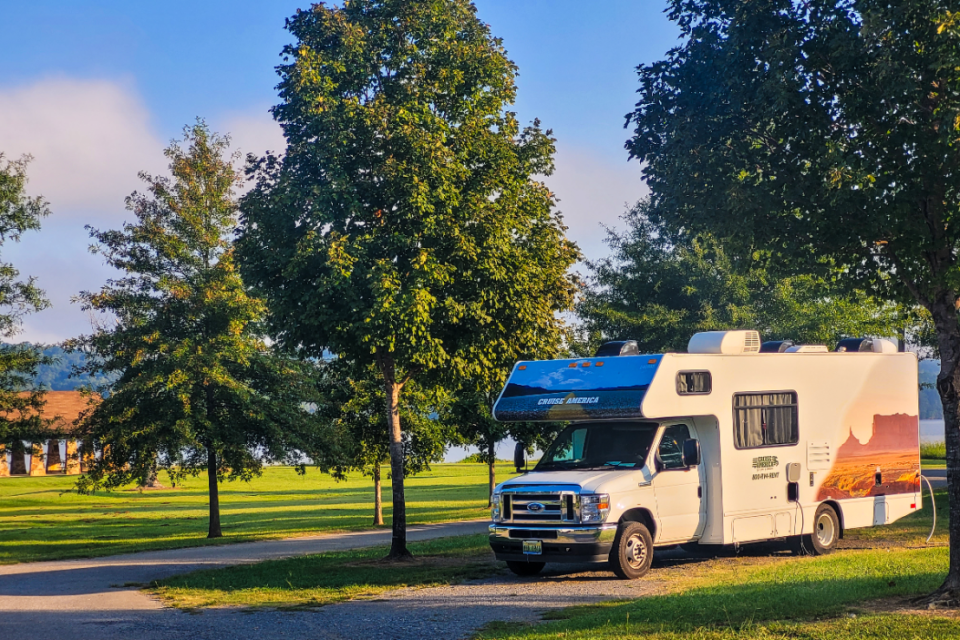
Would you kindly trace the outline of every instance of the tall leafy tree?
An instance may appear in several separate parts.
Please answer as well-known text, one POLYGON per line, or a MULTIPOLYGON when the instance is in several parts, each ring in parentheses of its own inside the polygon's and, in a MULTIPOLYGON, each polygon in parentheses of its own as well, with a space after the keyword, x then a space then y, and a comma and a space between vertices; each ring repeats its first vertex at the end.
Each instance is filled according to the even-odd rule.
MULTIPOLYGON (((49 361, 37 347, 25 344, 0 344, 0 444, 11 444, 15 441, 31 439, 45 426, 39 417, 43 404, 43 390, 32 383, 39 367, 49 361)), ((0 246, 9 241, 18 242, 24 233, 39 229, 41 220, 51 213, 47 203, 41 196, 28 196, 26 192, 28 155, 16 160, 6 160, 0 152, 0 246)), ((32 277, 21 279, 19 271, 10 263, 0 262, 0 338, 8 338, 19 333, 24 315, 46 309, 50 305, 32 277)))
POLYGON ((274 334, 282 345, 316 357, 326 349, 357 363, 376 365, 382 380, 389 433, 393 498, 393 536, 390 557, 407 556, 400 405, 404 386, 413 379, 430 387, 438 381, 491 380, 501 376, 500 364, 559 341, 560 311, 570 308, 576 284, 567 270, 577 257, 577 248, 565 239, 551 192, 534 177, 552 172, 553 139, 536 122, 522 130, 509 106, 515 98, 515 67, 468 0, 354 0, 337 8, 318 4, 287 21, 296 42, 284 49, 285 63, 279 67, 281 103, 272 110, 288 141, 283 157, 265 156, 250 167, 258 183, 244 199, 239 255, 244 277, 261 291, 270 308, 274 334))
POLYGON ((850 283, 893 301, 907 301, 924 306, 933 320, 942 367, 937 381, 945 419, 950 513, 950 570, 938 596, 955 599, 960 592, 960 331, 957 309, 960 301, 960 191, 957 177, 960 173, 960 8, 954 0, 805 0, 671 0, 667 13, 681 28, 683 42, 661 61, 640 67, 640 101, 628 120, 635 132, 628 145, 631 155, 643 162, 655 212, 676 227, 706 229, 743 247, 769 250, 774 264, 806 269, 829 263, 850 283))
POLYGON ((229 141, 199 121, 166 149, 172 178, 141 174, 148 192, 132 194, 126 204, 137 220, 119 230, 91 231, 98 252, 124 276, 108 282, 100 291, 79 295, 85 309, 111 315, 116 321, 104 323, 95 333, 69 341, 69 347, 87 354, 81 372, 113 378, 109 395, 92 407, 82 422, 82 434, 101 444, 103 455, 77 483, 82 492, 134 482, 144 484, 156 465, 167 470, 174 479, 206 471, 209 482, 209 538, 222 536, 217 485, 226 478, 248 480, 259 473, 265 461, 300 461, 298 451, 309 452, 318 464, 324 460, 305 402, 312 399, 308 366, 275 356, 262 339, 264 303, 248 294, 236 269, 230 239, 238 212, 233 192, 239 181, 228 153, 229 141))
POLYGON ((871 335, 914 338, 919 315, 906 306, 877 300, 860 291, 847 291, 826 277, 807 274, 780 277, 766 268, 763 257, 731 255, 717 239, 706 233, 693 237, 684 233, 672 233, 663 220, 650 219, 650 201, 640 201, 623 217, 627 227, 621 232, 610 230, 607 241, 612 253, 607 257, 589 264, 594 274, 577 307, 587 342, 579 350, 591 352, 601 340, 634 338, 643 352, 683 351, 693 333, 740 327, 757 328, 765 339, 789 339, 799 343, 832 345, 844 337, 871 335))

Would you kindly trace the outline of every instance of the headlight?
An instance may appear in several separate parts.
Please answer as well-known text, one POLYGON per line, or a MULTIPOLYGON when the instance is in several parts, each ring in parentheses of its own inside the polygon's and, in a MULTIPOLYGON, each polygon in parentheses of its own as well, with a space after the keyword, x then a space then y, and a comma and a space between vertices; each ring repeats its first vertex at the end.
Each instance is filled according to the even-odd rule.
POLYGON ((493 522, 501 522, 501 495, 498 493, 493 493, 491 500, 491 518, 493 522))
POLYGON ((605 520, 610 510, 609 494, 596 494, 594 495, 580 495, 581 507, 581 523, 600 523, 605 520))

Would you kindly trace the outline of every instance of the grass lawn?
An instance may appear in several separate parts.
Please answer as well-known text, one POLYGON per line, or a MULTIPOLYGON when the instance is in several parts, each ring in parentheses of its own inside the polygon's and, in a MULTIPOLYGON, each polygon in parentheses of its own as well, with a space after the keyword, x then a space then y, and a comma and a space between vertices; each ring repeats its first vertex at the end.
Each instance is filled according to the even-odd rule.
MULTIPOLYGON (((146 550, 218 544, 369 528, 372 521, 373 489, 371 480, 356 473, 343 483, 312 470, 300 477, 290 467, 272 467, 250 483, 228 482, 221 485, 220 496, 223 538, 207 541, 207 476, 190 479, 175 489, 145 491, 125 490, 82 496, 69 492, 76 477, 53 476, 0 479, 0 564, 42 560, 97 556, 146 550)), ((487 469, 480 464, 438 464, 430 471, 406 480, 408 524, 419 524, 487 517, 487 469)), ((384 481, 385 523, 390 524, 389 481, 384 481)), ((502 466, 503 480, 514 470, 502 466)))
POLYGON ((411 585, 422 586, 437 586, 485 577, 502 570, 494 561, 486 534, 410 543, 409 547, 416 559, 406 562, 382 562, 390 547, 334 552, 304 557, 277 560, 223 569, 205 570, 164 580, 154 584, 152 590, 169 604, 183 608, 218 606, 237 606, 304 607, 319 606, 353 598, 374 596, 388 590, 411 585))
POLYGON ((939 469, 946 468, 946 459, 939 459, 921 458, 921 469, 939 469))
MULTIPOLYGON (((843 552, 820 558, 799 558, 749 546, 741 557, 702 561, 683 557, 660 562, 645 579, 664 583, 667 594, 633 601, 567 609, 553 616, 564 620, 520 630, 514 625, 494 624, 479 635, 483 638, 607 638, 611 640, 628 635, 659 638, 728 637, 743 629, 754 629, 746 637, 794 637, 798 623, 828 617, 827 625, 852 620, 836 618, 865 600, 919 594, 933 590, 940 582, 948 564, 944 546, 922 548, 930 525, 930 504, 927 500, 923 510, 890 526, 848 531, 843 552)), ((158 582, 151 591, 176 607, 236 606, 316 606, 346 599, 369 596, 404 586, 437 586, 482 577, 503 569, 494 563, 485 535, 431 541, 410 546, 418 560, 412 565, 379 562, 388 548, 331 553, 192 573, 158 582)), ((938 517, 943 524, 947 515, 946 492, 939 492, 938 517)), ((942 525, 931 544, 942 545, 946 543, 946 529, 942 525)))
POLYGON ((626 602, 613 602, 563 610, 550 615, 551 622, 518 629, 497 622, 478 634, 477 639, 517 640, 576 639, 609 640, 640 637, 645 640, 712 639, 826 639, 831 640, 960 638, 960 620, 948 612, 905 611, 906 598, 929 593, 940 585, 948 567, 946 542, 947 492, 937 493, 938 532, 927 548, 919 548, 929 531, 931 514, 929 499, 925 501, 923 510, 889 526, 849 531, 844 540, 845 549, 825 557, 782 557, 745 553, 742 557, 694 562, 665 569, 654 569, 645 580, 667 580, 666 593, 626 602))

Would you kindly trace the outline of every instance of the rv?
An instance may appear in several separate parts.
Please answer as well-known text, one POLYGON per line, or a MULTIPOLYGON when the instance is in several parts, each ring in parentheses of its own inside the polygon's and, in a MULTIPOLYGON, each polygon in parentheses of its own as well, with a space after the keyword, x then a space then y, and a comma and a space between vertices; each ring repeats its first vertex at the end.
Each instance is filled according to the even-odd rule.
POLYGON ((689 342, 688 353, 638 354, 635 342, 606 343, 593 358, 517 362, 493 410, 498 421, 560 421, 569 422, 532 470, 497 486, 493 498, 490 545, 516 575, 536 575, 547 562, 605 562, 622 579, 638 578, 650 569, 655 549, 683 545, 686 550, 784 539, 813 554, 829 553, 848 529, 887 524, 921 508, 917 358, 883 339, 844 339, 833 353, 823 346, 763 343, 755 330, 697 333, 689 342))

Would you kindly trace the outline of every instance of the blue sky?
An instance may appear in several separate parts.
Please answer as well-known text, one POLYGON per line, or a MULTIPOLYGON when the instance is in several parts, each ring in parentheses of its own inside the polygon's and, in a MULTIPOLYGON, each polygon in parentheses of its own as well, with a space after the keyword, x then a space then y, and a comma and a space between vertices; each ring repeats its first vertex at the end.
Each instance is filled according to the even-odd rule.
MULTIPOLYGON (((52 342, 90 331, 90 320, 69 298, 82 289, 96 289, 111 274, 99 257, 88 254, 85 223, 104 228, 119 226, 126 217, 122 199, 138 186, 137 171, 164 172, 162 148, 198 115, 206 118, 217 131, 230 132, 243 153, 282 148, 282 137, 266 111, 275 101, 275 70, 281 48, 290 41, 283 20, 306 3, 283 1, 184 2, 50 1, 7 3, 0 26, 4 55, 0 70, 0 150, 9 157, 32 153, 30 192, 44 194, 54 210, 41 232, 29 235, 19 246, 3 247, 3 260, 13 261, 23 274, 35 275, 53 302, 52 308, 27 318, 21 339, 52 342)), ((635 65, 658 60, 676 41, 678 31, 663 15, 665 0, 641 0, 588 3, 565 0, 477 0, 478 16, 491 25, 520 69, 516 109, 522 122, 538 118, 558 137, 557 173, 546 181, 557 194, 570 234, 592 259, 604 255, 602 223, 616 225, 625 205, 645 193, 636 162, 627 163, 623 118, 635 101, 635 65)))

